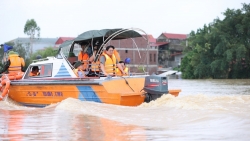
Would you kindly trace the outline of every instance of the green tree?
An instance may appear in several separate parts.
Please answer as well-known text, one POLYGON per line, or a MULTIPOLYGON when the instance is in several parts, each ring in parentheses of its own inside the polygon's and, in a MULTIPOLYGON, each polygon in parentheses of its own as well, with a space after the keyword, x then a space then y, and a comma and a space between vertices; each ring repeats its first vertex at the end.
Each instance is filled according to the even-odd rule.
POLYGON ((57 55, 58 50, 56 50, 52 47, 46 47, 45 49, 36 51, 36 52, 32 54, 32 57, 31 55, 30 60, 36 60, 37 58, 37 56, 41 56, 43 58, 50 57, 48 56, 53 56, 57 55))
POLYGON ((32 20, 27 20, 24 28, 24 33, 28 35, 30 38, 30 54, 34 53, 33 52, 33 41, 36 35, 39 39, 40 35, 40 27, 39 27, 34 19, 30 19, 32 20))
POLYGON ((235 10, 233 9, 227 9, 224 14, 225 18, 221 20, 217 18, 211 23, 207 26, 205 24, 203 28, 197 30, 197 32, 192 31, 188 40, 188 46, 183 50, 186 54, 182 62, 181 67, 183 78, 250 78, 250 23, 250 4, 242 4, 244 8, 235 10))

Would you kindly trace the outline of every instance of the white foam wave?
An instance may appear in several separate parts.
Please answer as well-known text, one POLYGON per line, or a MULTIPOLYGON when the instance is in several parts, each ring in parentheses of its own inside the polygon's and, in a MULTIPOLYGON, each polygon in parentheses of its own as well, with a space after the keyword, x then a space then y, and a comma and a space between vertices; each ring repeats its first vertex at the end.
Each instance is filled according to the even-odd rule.
POLYGON ((0 108, 6 110, 27 110, 30 109, 28 110, 33 109, 35 108, 31 108, 29 107, 23 106, 17 102, 16 102, 11 99, 7 97, 4 101, 0 101, 0 108))
POLYGON ((149 103, 144 103, 137 107, 132 107, 107 104, 93 102, 81 101, 77 99, 69 98, 64 100, 56 106, 55 110, 66 110, 70 112, 74 112, 77 114, 81 114, 95 116, 105 118, 123 123, 143 126, 158 127, 168 127, 172 125, 180 124, 184 122, 191 122, 202 121, 205 119, 212 119, 211 115, 231 114, 246 118, 250 117, 249 108, 250 96, 230 96, 226 95, 216 96, 208 96, 200 94, 198 95, 190 95, 186 96, 174 97, 170 95, 165 95, 158 99, 149 103))
POLYGON ((226 95, 210 96, 202 94, 192 95, 174 97, 174 96, 167 94, 149 103, 144 103, 139 106, 142 107, 169 107, 173 108, 190 109, 198 109, 203 110, 208 109, 227 110, 228 110, 236 105, 237 105, 243 108, 243 109, 250 106, 250 95, 226 95))

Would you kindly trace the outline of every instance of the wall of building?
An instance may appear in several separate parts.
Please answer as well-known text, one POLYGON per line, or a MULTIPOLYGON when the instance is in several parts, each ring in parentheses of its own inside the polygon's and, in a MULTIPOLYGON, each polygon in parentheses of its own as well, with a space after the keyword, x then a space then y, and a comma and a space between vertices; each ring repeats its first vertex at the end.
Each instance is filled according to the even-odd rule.
POLYGON ((137 73, 141 72, 141 68, 144 67, 145 67, 145 71, 148 71, 150 75, 151 74, 154 72, 156 72, 158 65, 158 49, 154 47, 147 46, 148 44, 148 42, 142 37, 137 37, 139 38, 134 38, 134 41, 131 39, 117 40, 111 41, 107 44, 109 45, 113 45, 119 53, 121 58, 121 60, 125 60, 125 58, 129 58, 131 59, 131 63, 129 63, 134 65, 130 65, 130 70, 137 73), (150 57, 151 55, 151 59, 150 57))

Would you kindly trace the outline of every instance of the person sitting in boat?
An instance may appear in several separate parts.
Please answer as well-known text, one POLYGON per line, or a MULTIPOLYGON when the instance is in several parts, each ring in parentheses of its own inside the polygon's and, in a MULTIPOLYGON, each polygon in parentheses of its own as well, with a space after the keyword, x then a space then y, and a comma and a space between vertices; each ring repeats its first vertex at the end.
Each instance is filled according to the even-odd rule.
POLYGON ((86 51, 87 51, 88 45, 84 44, 81 45, 81 49, 82 49, 78 55, 78 61, 82 61, 83 62, 88 60, 89 58, 89 56, 86 51))
POLYGON ((8 60, 1 71, 0 70, 0 74, 7 71, 8 69, 8 73, 13 72, 22 72, 22 68, 24 64, 22 64, 22 60, 19 56, 17 52, 11 51, 8 53, 9 57, 8 60))
POLYGON ((78 61, 79 61, 83 62, 86 68, 88 68, 89 60, 89 56, 86 51, 87 51, 88 45, 89 44, 84 43, 86 44, 82 43, 84 44, 81 44, 81 47, 82 49, 78 55, 78 61))
MULTIPOLYGON (((124 75, 128 75, 129 70, 124 61, 119 61, 119 63, 123 69, 123 71, 126 73, 124 75)), ((116 68, 116 75, 118 76, 122 76, 123 74, 122 73, 119 68, 116 68)))
POLYGON ((39 68, 38 66, 34 66, 33 65, 32 70, 29 75, 30 76, 36 76, 40 75, 39 68))
POLYGON ((116 74, 116 67, 118 67, 122 73, 123 75, 127 73, 125 72, 124 71, 122 67, 118 62, 114 54, 114 51, 115 47, 111 45, 106 47, 106 50, 100 58, 100 67, 102 71, 102 72, 105 76, 112 75, 110 76, 115 76, 116 74))
POLYGON ((80 61, 77 61, 74 65, 75 69, 73 70, 75 74, 77 77, 82 78, 86 77, 86 76, 88 72, 85 70, 87 69, 85 64, 84 66, 84 63, 80 61))

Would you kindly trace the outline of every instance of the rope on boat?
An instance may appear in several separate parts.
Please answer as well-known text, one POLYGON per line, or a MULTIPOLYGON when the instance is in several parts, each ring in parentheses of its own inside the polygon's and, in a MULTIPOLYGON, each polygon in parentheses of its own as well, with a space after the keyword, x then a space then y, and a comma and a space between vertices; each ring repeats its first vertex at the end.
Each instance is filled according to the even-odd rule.
POLYGON ((120 77, 124 79, 126 83, 133 91, 134 92, 135 92, 131 86, 129 84, 126 78, 125 78, 121 76, 120 77))

